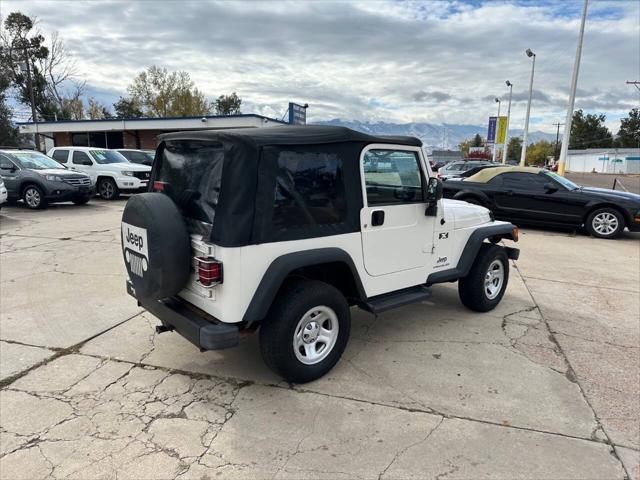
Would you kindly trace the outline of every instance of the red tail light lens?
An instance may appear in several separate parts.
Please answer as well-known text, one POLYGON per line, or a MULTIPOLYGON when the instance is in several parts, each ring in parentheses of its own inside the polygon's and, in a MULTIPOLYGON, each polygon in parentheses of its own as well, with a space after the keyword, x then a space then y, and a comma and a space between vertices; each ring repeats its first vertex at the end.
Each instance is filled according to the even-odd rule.
POLYGON ((211 257, 196 257, 196 267, 198 275, 198 281, 202 286, 207 287, 213 286, 222 283, 222 263, 211 257))
POLYGON ((166 182, 156 181, 153 184, 153 190, 157 192, 162 192, 167 184, 166 182))

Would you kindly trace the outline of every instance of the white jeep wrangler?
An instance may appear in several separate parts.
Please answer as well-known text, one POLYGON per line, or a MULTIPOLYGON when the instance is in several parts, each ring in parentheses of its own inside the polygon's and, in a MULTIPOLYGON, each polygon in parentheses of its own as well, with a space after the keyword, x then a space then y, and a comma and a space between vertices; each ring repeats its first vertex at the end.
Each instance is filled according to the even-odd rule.
POLYGON ((350 330, 350 306, 356 306, 374 314, 429 298, 431 284, 458 281, 461 301, 469 308, 484 313, 499 304, 508 283, 509 258, 517 259, 519 250, 496 244, 503 239, 517 240, 517 229, 509 223, 495 221, 488 209, 459 201, 442 199, 442 186, 427 165, 418 139, 410 137, 376 137, 334 126, 291 126, 241 130, 185 132, 162 135, 150 181, 151 192, 134 196, 127 203, 122 220, 122 247, 129 278, 127 291, 162 322, 157 332, 174 330, 204 351, 237 346, 241 333, 259 329, 261 351, 266 364, 289 382, 307 382, 322 376, 337 363, 346 346, 350 330))

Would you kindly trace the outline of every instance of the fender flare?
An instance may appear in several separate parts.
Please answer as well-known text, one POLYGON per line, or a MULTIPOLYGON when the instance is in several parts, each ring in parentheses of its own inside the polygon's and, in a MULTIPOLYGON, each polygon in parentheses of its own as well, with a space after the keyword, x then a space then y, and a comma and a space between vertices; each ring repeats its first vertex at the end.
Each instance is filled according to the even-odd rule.
MULTIPOLYGON (((433 284, 454 281, 460 278, 464 277, 468 274, 485 239, 498 237, 499 238, 507 238, 517 242, 517 237, 514 236, 514 232, 515 226, 509 223, 503 223, 499 225, 490 225, 476 229, 470 236, 463 250, 457 265, 454 268, 432 273, 427 279, 427 285, 429 286, 433 284)), ((519 250, 515 248, 505 247, 508 257, 515 260, 519 257, 519 250)))
POLYGON ((282 255, 273 260, 265 272, 243 317, 243 321, 247 326, 264 319, 287 275, 298 268, 336 262, 346 264, 352 273, 358 294, 362 300, 367 298, 359 275, 351 256, 345 251, 339 248, 321 248, 290 253, 282 255))
POLYGON ((35 179, 30 177, 24 179, 18 184, 17 193, 17 198, 21 199, 24 193, 24 189, 29 185, 34 185, 41 189, 46 196, 48 190, 40 180, 35 179))

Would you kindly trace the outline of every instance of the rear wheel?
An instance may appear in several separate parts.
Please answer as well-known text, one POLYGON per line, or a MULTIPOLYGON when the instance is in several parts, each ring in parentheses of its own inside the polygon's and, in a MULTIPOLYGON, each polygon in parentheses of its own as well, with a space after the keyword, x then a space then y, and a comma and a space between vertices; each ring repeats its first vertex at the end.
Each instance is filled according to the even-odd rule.
POLYGON ((591 213, 588 218, 586 223, 586 227, 590 234, 598 238, 610 239, 619 237, 622 233, 625 227, 624 219, 619 212, 611 208, 601 208, 591 213))
POLYGON ((331 370, 339 360, 346 346, 350 331, 350 312, 346 299, 339 290, 328 284, 313 280, 300 280, 286 286, 277 297, 260 329, 260 348, 265 363, 275 372, 289 382, 304 383, 319 378, 331 370))
POLYGON ((507 286, 509 274, 509 266, 507 254, 501 246, 483 243, 474 263, 467 276, 459 280, 459 296, 464 305, 475 311, 484 312, 494 309, 502 299, 507 286))
POLYGON ((42 190, 38 187, 34 185, 29 185, 24 189, 23 194, 23 199, 27 207, 31 209, 40 209, 46 207, 46 201, 43 194, 42 190))
POLYGON ((114 200, 118 198, 120 192, 114 180, 110 178, 102 178, 98 183, 98 192, 101 197, 106 200, 114 200))

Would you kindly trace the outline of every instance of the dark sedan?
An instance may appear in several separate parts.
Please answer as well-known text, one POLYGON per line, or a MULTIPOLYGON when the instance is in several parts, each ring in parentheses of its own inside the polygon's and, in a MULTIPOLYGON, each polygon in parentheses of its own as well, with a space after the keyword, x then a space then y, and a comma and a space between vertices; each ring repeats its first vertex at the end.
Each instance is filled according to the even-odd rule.
POLYGON ((496 218, 510 221, 517 224, 526 224, 556 227, 574 227, 584 226, 594 236, 600 238, 615 238, 621 235, 625 227, 632 231, 640 231, 640 195, 619 191, 579 186, 565 178, 549 171, 531 167, 499 167, 485 169, 463 180, 444 182, 444 196, 484 206, 490 209, 496 218))

